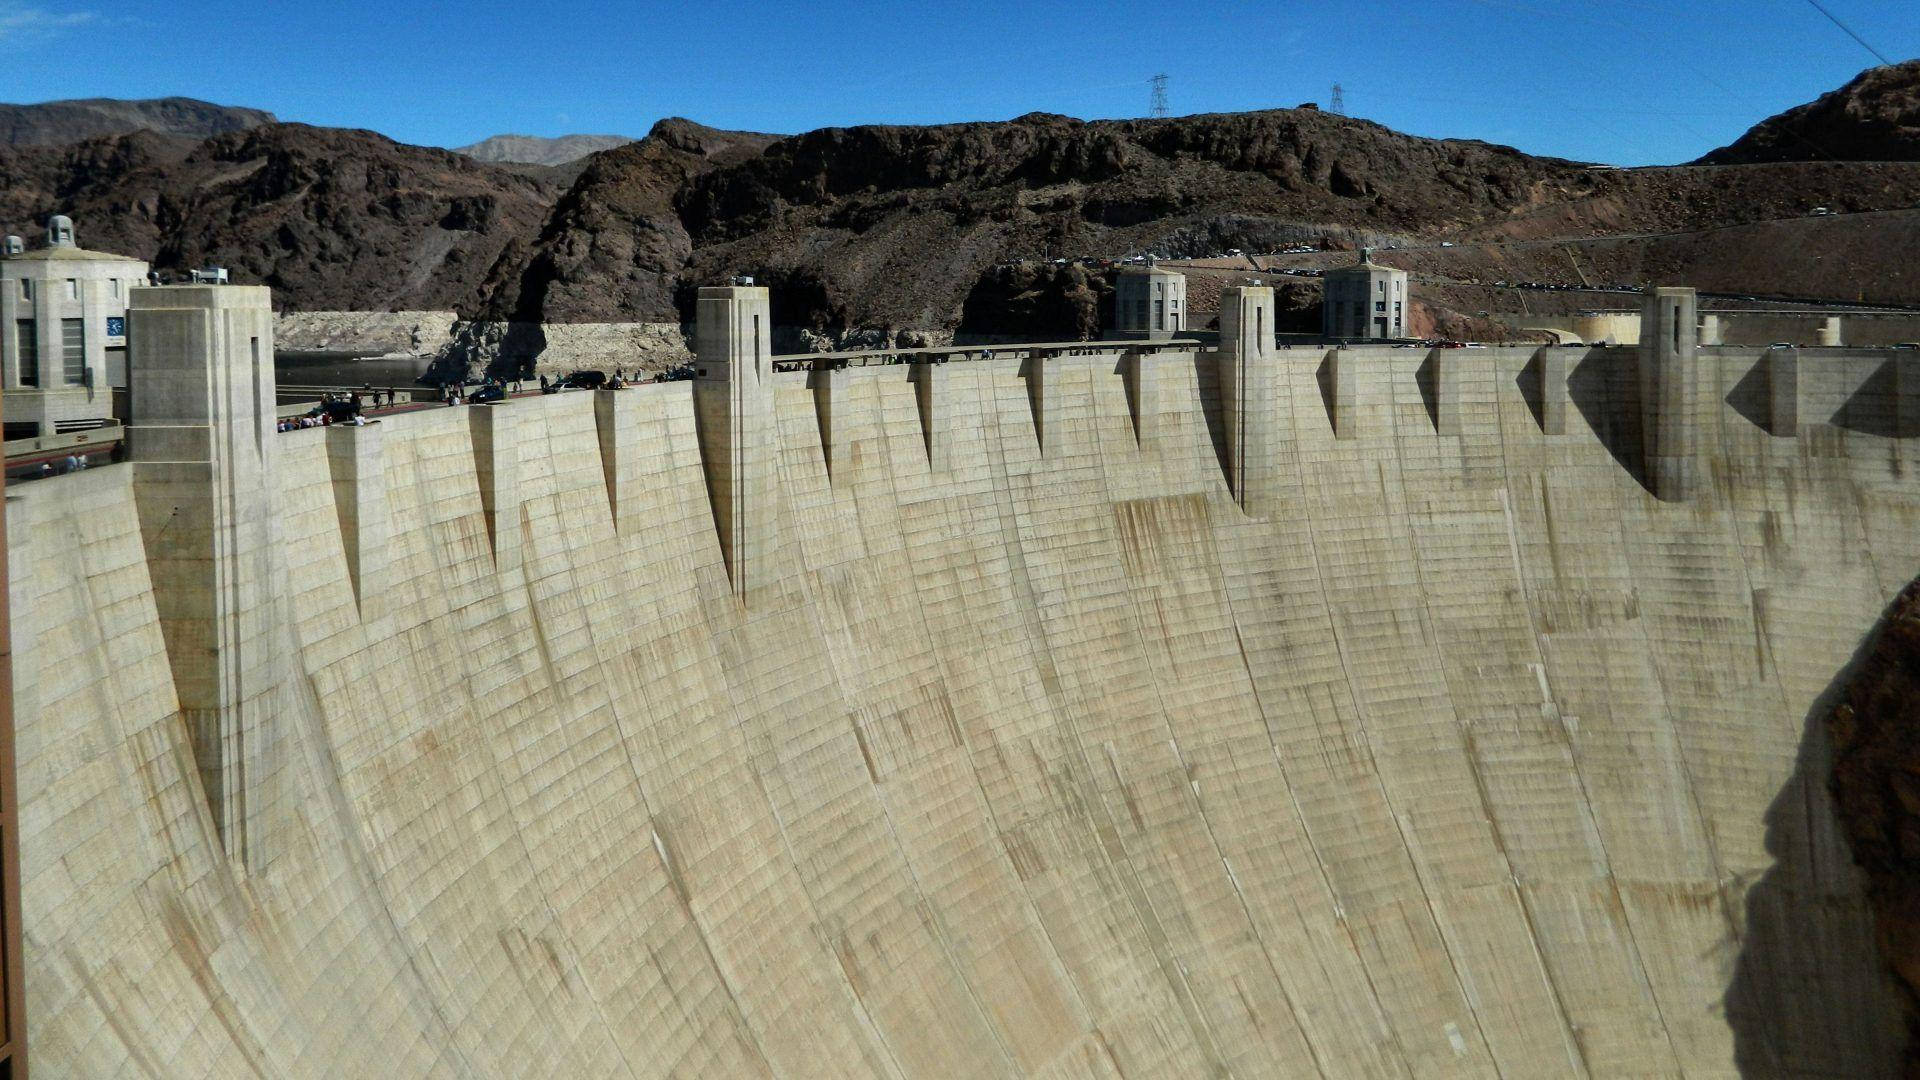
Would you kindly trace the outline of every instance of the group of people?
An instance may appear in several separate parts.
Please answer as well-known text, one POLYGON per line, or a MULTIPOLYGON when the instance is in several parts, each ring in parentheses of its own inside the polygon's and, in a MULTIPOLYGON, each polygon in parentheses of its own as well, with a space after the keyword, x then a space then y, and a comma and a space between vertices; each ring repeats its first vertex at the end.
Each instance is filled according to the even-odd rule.
POLYGON ((511 390, 507 380, 490 376, 470 392, 467 384, 449 381, 441 385, 441 401, 449 407, 466 404, 478 404, 502 400, 512 393, 518 393, 520 389, 520 379, 511 380, 511 390))
POLYGON ((89 461, 87 456, 82 454, 70 454, 60 459, 57 468, 53 462, 43 462, 40 468, 42 476, 48 476, 58 474, 67 474, 85 470, 89 467, 89 461))
MULTIPOLYGON (((281 432, 336 425, 364 426, 369 422, 363 412, 363 399, 359 391, 344 393, 326 392, 316 406, 300 416, 279 418, 276 429, 281 432)), ((379 392, 367 387, 369 395, 377 407, 380 400, 379 392)), ((387 399, 391 404, 393 391, 388 390, 387 399)))

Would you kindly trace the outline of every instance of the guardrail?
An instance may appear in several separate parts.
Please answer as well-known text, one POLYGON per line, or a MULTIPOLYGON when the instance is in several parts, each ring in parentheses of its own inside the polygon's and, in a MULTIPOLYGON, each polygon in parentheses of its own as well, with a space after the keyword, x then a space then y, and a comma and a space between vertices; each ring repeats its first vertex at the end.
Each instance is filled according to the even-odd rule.
POLYGON ((119 422, 111 422, 99 428, 55 434, 50 434, 28 439, 9 440, 4 442, 4 456, 8 461, 80 448, 103 448, 121 441, 124 436, 124 428, 119 422))
POLYGON ((771 358, 774 372, 793 372, 854 367, 885 366, 923 362, 942 363, 1054 356, 1090 355, 1123 351, 1148 352, 1171 351, 1190 351, 1204 347, 1198 339, 1145 339, 907 348, 778 355, 771 358))

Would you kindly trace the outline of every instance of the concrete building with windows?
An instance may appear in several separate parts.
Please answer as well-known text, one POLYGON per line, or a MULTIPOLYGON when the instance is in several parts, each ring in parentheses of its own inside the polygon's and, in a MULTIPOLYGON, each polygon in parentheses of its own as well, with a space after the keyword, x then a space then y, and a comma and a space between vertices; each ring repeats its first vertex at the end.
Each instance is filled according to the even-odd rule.
POLYGON ((1407 336, 1408 274, 1404 271, 1374 263, 1368 250, 1362 249, 1360 261, 1355 265, 1327 271, 1324 278, 1323 334, 1330 339, 1389 339, 1407 336))
POLYGON ((127 386, 125 319, 131 289, 145 285, 148 263, 126 256, 78 248, 71 219, 56 215, 48 221, 45 247, 27 250, 17 237, 8 237, 0 258, 0 361, 6 396, 5 435, 9 440, 88 430, 106 425, 112 418, 112 388, 127 386))
POLYGON ((1123 268, 1117 277, 1113 328, 1121 336, 1154 339, 1170 338, 1185 329, 1186 281, 1183 274, 1149 264, 1145 266, 1123 268))

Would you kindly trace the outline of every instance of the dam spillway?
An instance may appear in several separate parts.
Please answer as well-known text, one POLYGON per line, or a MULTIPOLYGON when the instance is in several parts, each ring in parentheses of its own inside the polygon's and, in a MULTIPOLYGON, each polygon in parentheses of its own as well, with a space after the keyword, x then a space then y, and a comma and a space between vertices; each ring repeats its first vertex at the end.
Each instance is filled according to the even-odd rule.
MULTIPOLYGON (((1904 1034, 1861 889, 1825 795, 1818 705, 1890 598, 1920 569, 1920 383, 1899 351, 1689 349, 1689 379, 1666 385, 1639 349, 1259 350, 1231 368, 1222 349, 1089 344, 1057 355, 785 373, 767 365, 749 484, 713 467, 713 422, 744 406, 683 382, 406 414, 369 427, 258 434, 226 395, 261 392, 236 341, 142 330, 133 339, 214 367, 208 433, 153 441, 214 464, 134 460, 8 493, 28 1008, 35 1068, 53 1076, 1891 1076, 1904 1034), (1681 409, 1691 471, 1684 498, 1655 498, 1647 395, 1681 409), (168 554, 184 543, 212 552, 212 569, 168 554), (716 513, 723 490, 754 501, 716 513)), ((212 310, 243 290, 155 290, 212 310)))

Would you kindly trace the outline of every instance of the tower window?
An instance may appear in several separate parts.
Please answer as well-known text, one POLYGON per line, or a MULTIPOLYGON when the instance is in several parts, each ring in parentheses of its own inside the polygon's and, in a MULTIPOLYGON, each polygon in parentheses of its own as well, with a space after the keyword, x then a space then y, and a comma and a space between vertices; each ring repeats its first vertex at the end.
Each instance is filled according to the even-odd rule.
POLYGON ((63 375, 66 385, 83 385, 86 380, 85 334, 83 320, 76 318, 61 319, 63 375))
POLYGON ((18 379, 21 386, 39 386, 37 325, 34 319, 21 319, 16 322, 16 336, 18 360, 18 379))
POLYGON ((254 396, 252 411, 254 420, 257 458, 264 459, 264 411, 268 407, 265 399, 261 347, 261 339, 257 336, 250 337, 251 367, 254 396))

